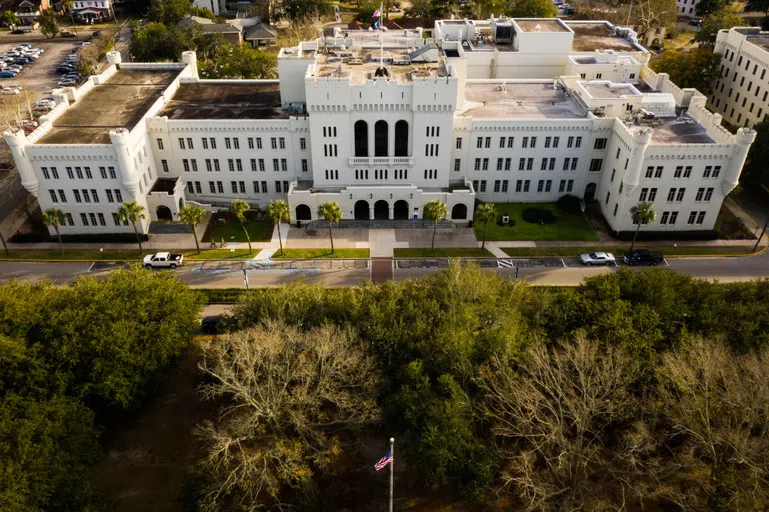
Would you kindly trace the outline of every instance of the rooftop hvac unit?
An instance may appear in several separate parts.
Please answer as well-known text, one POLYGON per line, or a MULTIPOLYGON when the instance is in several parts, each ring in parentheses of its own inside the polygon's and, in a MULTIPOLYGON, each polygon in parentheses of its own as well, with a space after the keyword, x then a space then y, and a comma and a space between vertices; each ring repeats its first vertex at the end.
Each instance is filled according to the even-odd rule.
POLYGON ((492 36, 494 43, 511 43, 513 35, 513 30, 512 25, 507 19, 503 20, 494 20, 492 31, 493 29, 492 36))
POLYGON ((293 102, 288 104, 288 110, 289 114, 299 114, 304 113, 304 104, 300 102, 293 102))

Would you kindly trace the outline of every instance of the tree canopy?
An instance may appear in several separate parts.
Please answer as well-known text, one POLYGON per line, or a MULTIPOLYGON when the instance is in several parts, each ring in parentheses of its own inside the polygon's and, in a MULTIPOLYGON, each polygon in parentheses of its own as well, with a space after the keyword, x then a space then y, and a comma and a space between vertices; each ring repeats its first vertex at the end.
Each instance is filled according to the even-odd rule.
POLYGON ((719 65, 721 56, 710 49, 703 47, 684 52, 672 50, 665 51, 660 57, 651 61, 650 65, 654 71, 667 73, 675 84, 682 88, 694 88, 706 95, 711 91, 712 85, 719 75, 719 65))
POLYGON ((699 43, 701 47, 714 48, 719 30, 728 29, 740 25, 742 20, 735 12, 727 8, 724 8, 719 10, 710 12, 703 17, 700 27, 694 38, 699 43))
POLYGON ((769 160, 769 116, 765 116, 763 120, 754 126, 757 133, 756 139, 750 148, 746 162, 744 166, 740 180, 743 183, 748 183, 769 185, 769 166, 766 165, 769 160))
POLYGON ((168 26, 172 26, 177 24, 191 12, 192 4, 192 0, 152 0, 149 13, 149 19, 154 22, 160 23, 168 26))

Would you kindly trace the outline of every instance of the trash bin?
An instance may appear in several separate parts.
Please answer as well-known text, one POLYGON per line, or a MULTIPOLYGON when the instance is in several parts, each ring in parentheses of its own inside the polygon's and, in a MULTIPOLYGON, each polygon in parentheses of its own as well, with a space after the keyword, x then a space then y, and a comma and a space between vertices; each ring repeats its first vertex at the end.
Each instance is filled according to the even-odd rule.
POLYGON ((301 228, 302 224, 302 221, 301 220, 297 220, 297 224, 296 222, 297 228, 301 228))

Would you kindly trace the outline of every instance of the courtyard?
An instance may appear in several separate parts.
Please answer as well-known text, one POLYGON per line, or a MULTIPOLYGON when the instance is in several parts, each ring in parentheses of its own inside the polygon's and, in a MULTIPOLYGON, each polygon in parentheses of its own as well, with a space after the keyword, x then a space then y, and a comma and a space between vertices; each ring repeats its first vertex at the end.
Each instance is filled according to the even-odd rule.
MULTIPOLYGON (((486 237, 487 241, 597 241, 598 237, 583 213, 578 214, 568 213, 562 210, 554 203, 495 203, 497 214, 497 222, 491 221, 488 224, 486 237), (542 224, 524 221, 524 212, 528 209, 545 210, 555 216, 555 222, 542 224), (500 221, 503 215, 509 215, 512 225, 500 225, 500 221)), ((474 222, 474 229, 478 240, 483 240, 484 227, 482 223, 474 222)))

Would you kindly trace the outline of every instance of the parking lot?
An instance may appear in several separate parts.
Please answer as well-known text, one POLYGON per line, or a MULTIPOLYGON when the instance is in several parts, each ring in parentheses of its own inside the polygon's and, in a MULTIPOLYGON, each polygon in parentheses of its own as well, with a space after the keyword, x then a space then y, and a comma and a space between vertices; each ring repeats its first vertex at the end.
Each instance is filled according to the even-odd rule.
MULTIPOLYGON (((43 54, 36 60, 24 66, 22 71, 16 78, 0 79, 0 86, 15 84, 21 85, 24 91, 29 93, 29 100, 34 103, 41 98, 50 95, 51 89, 55 87, 59 79, 59 75, 54 68, 81 42, 79 41, 60 42, 31 42, 33 47, 45 49, 43 54)), ((26 41, 20 39, 18 43, 0 43, 0 54, 7 52, 18 44, 26 41)))

